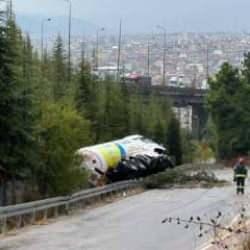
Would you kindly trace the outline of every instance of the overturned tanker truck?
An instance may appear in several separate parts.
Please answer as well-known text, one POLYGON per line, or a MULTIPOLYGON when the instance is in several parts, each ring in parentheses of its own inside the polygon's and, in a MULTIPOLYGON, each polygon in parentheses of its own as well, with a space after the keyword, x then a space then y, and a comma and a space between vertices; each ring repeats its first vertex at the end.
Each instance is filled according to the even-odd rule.
POLYGON ((167 153, 166 148, 140 135, 132 135, 134 136, 129 136, 122 139, 106 143, 83 148, 78 150, 77 154, 80 158, 82 163, 81 167, 88 170, 90 174, 90 183, 96 186, 108 183, 132 179, 136 179, 154 174, 165 170, 168 168, 173 168, 174 166, 167 153))

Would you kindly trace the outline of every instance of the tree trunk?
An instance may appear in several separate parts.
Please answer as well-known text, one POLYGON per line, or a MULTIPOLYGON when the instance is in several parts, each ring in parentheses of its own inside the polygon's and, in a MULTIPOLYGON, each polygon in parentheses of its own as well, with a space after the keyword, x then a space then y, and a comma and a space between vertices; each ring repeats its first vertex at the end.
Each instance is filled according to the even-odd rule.
POLYGON ((3 176, 0 182, 0 206, 6 206, 7 204, 7 183, 5 177, 3 176))
POLYGON ((0 207, 3 206, 3 179, 1 175, 0 178, 0 207))
POLYGON ((16 196, 16 179, 14 175, 12 175, 11 182, 11 196, 12 200, 11 198, 12 205, 15 205, 17 201, 16 196))

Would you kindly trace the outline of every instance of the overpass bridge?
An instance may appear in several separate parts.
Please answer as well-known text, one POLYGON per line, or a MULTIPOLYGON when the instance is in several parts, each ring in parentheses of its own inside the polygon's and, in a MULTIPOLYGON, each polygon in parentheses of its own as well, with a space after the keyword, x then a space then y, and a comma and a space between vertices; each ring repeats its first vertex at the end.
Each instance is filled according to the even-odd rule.
POLYGON ((153 86, 151 87, 150 88, 150 92, 152 91, 156 93, 157 95, 161 96, 165 96, 169 98, 172 102, 175 107, 176 107, 197 106, 195 105, 204 106, 205 104, 206 96, 208 92, 207 90, 196 89, 192 88, 183 88, 171 87, 157 86, 153 86))
POLYGON ((147 96, 153 93, 157 96, 161 97, 165 97, 172 102, 174 107, 179 108, 192 107, 192 131, 194 136, 198 138, 201 136, 206 124, 208 116, 206 108, 206 97, 208 93, 208 90, 199 89, 191 88, 182 88, 163 86, 144 86, 146 85, 137 87, 140 93, 147 96))

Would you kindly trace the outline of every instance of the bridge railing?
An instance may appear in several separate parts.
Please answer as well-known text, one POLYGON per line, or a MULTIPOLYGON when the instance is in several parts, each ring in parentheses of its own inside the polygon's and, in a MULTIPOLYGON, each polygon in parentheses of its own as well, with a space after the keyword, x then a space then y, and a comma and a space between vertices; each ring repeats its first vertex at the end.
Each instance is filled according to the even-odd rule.
POLYGON ((65 196, 53 198, 32 202, 25 203, 11 206, 0 207, 0 234, 3 234, 12 229, 17 229, 23 227, 28 224, 34 224, 39 221, 41 222, 45 220, 49 217, 56 217, 60 214, 68 214, 72 210, 76 208, 82 208, 94 202, 99 201, 113 194, 130 190, 139 187, 142 183, 134 180, 130 180, 109 185, 102 187, 95 188, 82 191, 69 196, 65 196))

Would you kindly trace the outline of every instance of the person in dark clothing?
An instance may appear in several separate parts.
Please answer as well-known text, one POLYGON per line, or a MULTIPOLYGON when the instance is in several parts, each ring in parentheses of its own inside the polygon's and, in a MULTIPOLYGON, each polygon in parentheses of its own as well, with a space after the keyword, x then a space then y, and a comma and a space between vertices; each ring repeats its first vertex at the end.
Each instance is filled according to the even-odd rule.
POLYGON ((245 166, 245 162, 243 158, 240 158, 238 162, 238 163, 234 169, 234 180, 235 180, 237 187, 237 191, 236 189, 237 194, 244 194, 245 185, 245 181, 247 177, 248 173, 247 167, 245 166))

